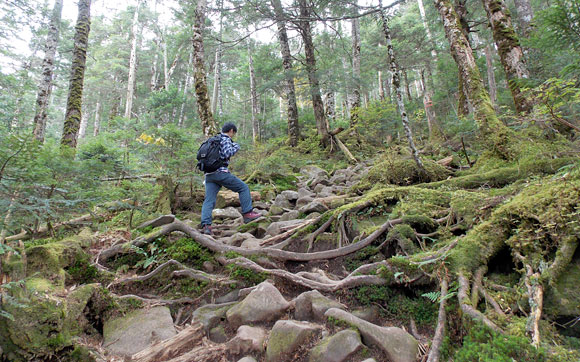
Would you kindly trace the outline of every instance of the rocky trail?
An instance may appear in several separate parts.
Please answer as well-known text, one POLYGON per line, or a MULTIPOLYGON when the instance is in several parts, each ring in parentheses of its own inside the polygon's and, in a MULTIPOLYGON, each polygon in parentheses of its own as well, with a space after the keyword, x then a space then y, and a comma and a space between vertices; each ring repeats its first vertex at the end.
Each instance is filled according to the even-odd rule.
MULTIPOLYGON (((282 191, 262 201, 254 192, 254 207, 263 217, 244 225, 236 194, 222 190, 214 214, 214 236, 203 235, 194 221, 199 216, 191 212, 163 215, 142 224, 132 231, 115 230, 95 233, 87 229, 66 240, 26 248, 26 258, 13 265, 14 273, 28 276, 24 293, 31 308, 4 308, 15 317, 0 336, 5 343, 9 337, 13 349, 1 351, 8 360, 61 359, 50 351, 64 351, 75 360, 112 361, 318 361, 389 362, 438 361, 446 324, 454 328, 446 335, 461 340, 460 319, 476 320, 501 333, 520 320, 532 320, 528 307, 522 307, 515 297, 514 266, 504 245, 498 243, 474 252, 469 240, 475 224, 484 220, 494 223, 494 210, 510 196, 499 196, 480 186, 490 181, 466 176, 448 180, 451 187, 436 189, 434 183, 411 186, 389 186, 371 189, 378 175, 391 174, 384 163, 358 165, 329 173, 313 165, 302 168, 294 189, 282 191), (469 191, 450 188, 461 181, 471 186, 469 191)), ((554 316, 574 316, 558 286, 545 297, 554 316)), ((195 195, 179 192, 177 197, 194 202, 195 195)), ((475 234, 486 238, 494 227, 475 234)), ((572 271, 577 269, 577 258, 571 258, 572 271)))

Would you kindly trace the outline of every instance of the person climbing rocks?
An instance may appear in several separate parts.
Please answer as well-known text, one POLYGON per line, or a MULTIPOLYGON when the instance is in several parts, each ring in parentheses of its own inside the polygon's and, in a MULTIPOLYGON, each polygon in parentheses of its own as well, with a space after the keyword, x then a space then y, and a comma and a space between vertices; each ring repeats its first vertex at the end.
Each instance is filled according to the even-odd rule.
POLYGON ((201 213, 201 220, 202 232, 208 235, 212 235, 212 212, 215 206, 217 195, 222 186, 238 193, 243 217, 244 223, 248 223, 260 217, 262 215, 253 211, 252 200, 250 190, 247 184, 232 174, 228 169, 229 159, 239 151, 240 147, 238 143, 232 141, 237 132, 237 128, 234 123, 228 122, 222 128, 220 136, 220 157, 223 165, 213 172, 205 173, 205 197, 201 213))

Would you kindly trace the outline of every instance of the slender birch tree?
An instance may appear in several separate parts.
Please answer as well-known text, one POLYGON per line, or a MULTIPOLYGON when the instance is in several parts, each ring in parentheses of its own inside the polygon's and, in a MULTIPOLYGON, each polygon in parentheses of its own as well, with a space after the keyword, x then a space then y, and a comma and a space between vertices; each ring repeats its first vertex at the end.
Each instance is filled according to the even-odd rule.
POLYGON ((386 42, 388 53, 390 70, 392 74, 392 83, 395 89, 397 103, 405 132, 413 158, 419 169, 426 177, 427 173, 421 160, 417 149, 414 143, 408 117, 405 109, 405 105, 403 99, 403 91, 401 86, 400 73, 395 57, 392 42, 390 30, 388 25, 387 18, 382 9, 382 2, 378 1, 381 8, 379 12, 382 23, 382 27, 386 42))
POLYGON ((259 133, 259 122, 258 118, 259 108, 257 92, 256 85, 256 80, 254 68, 253 63, 252 51, 250 42, 248 41, 247 47, 248 51, 249 77, 250 75, 250 87, 251 109, 252 133, 252 139, 254 144, 258 143, 259 133))
POLYGON ((126 100, 126 104, 124 117, 130 120, 134 95, 136 76, 137 50, 137 41, 138 19, 139 11, 142 1, 143 0, 138 0, 137 4, 133 18, 131 30, 131 49, 129 63, 129 70, 127 87, 126 100))
POLYGON ((59 36, 61 17, 63 4, 63 0, 55 0, 49 26, 45 49, 45 55, 42 66, 42 77, 39 86, 36 102, 36 114, 34 118, 34 122, 33 137, 40 142, 44 141, 46 127, 48 106, 52 91, 53 83, 53 74, 55 66, 55 59, 59 36))
POLYGON ((91 0, 78 0, 78 16, 75 28, 74 45, 71 68, 71 72, 65 117, 61 143, 64 146, 68 146, 76 149, 78 133, 81 119, 81 113, 85 68, 86 70, 86 55, 88 44, 88 40, 90 29, 90 10, 91 0))
POLYGON ((357 123, 358 115, 358 109, 361 105, 361 89, 360 85, 361 71, 360 69, 361 65, 361 58, 360 21, 357 16, 351 20, 352 24, 352 64, 353 86, 351 98, 351 106, 350 104, 351 114, 350 123, 351 127, 357 123))

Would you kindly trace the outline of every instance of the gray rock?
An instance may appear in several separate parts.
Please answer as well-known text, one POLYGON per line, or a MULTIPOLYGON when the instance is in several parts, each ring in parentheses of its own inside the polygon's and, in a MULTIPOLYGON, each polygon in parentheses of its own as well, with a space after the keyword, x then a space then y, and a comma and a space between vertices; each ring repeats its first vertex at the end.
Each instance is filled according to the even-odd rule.
POLYGON ((274 203, 272 204, 283 208, 292 208, 293 206, 291 202, 283 195, 282 194, 278 194, 275 199, 274 203))
POLYGON ((301 174, 306 175, 310 178, 312 178, 318 176, 328 176, 328 173, 323 169, 319 167, 313 165, 309 165, 301 168, 300 171, 301 174))
POLYGON ((238 328, 236 336, 228 342, 228 347, 231 352, 235 354, 254 352, 263 352, 265 345, 265 341, 267 334, 263 328, 244 325, 238 328))
POLYGON ((297 211, 307 214, 314 212, 318 212, 323 213, 327 211, 328 207, 321 203, 315 200, 310 203, 309 204, 302 207, 297 211))
POLYGON ((296 203, 296 207, 302 207, 309 204, 314 201, 314 198, 310 196, 305 196, 300 198, 299 198, 296 203))
POLYGON ((283 232, 282 229, 295 226, 296 225, 305 222, 302 220, 298 219, 296 220, 280 221, 272 223, 267 227, 266 232, 268 234, 272 236, 274 236, 278 235, 283 232))
POLYGON ((238 360, 238 362, 256 362, 258 361, 254 358, 250 356, 246 356, 246 357, 241 358, 243 359, 238 360))
POLYGON ((279 221, 286 221, 298 219, 298 218, 300 215, 299 211, 295 210, 292 210, 283 214, 280 218, 279 221))
POLYGON ((285 212, 285 209, 282 207, 274 204, 274 205, 271 206, 269 210, 269 215, 274 215, 272 216, 281 215, 285 212))
POLYGON ((323 295, 318 290, 313 290, 301 294, 294 299, 295 305, 295 310, 294 315, 297 320, 312 320, 323 321, 325 318, 325 312, 331 308, 346 309, 346 307, 340 303, 333 300, 323 295))
POLYGON ((317 194, 319 194, 324 188, 328 187, 328 186, 321 184, 317 184, 313 189, 313 191, 317 194))
POLYGON ((312 180, 309 184, 309 187, 314 190, 317 185, 330 186, 331 184, 327 176, 318 176, 312 180))
POLYGON ((239 293, 239 289, 236 289, 222 296, 215 299, 215 303, 218 304, 222 304, 227 303, 234 302, 238 300, 239 293))
POLYGON ((207 334, 214 327, 215 327, 220 320, 225 317, 227 311, 234 306, 237 302, 229 302, 231 303, 215 304, 208 304, 198 308, 193 313, 193 320, 200 322, 203 326, 207 334))
POLYGON ((286 199, 290 201, 294 201, 298 199, 299 197, 299 195, 297 191, 287 190, 281 192, 281 196, 282 194, 286 199))
POLYGON ((306 188, 301 188, 297 191, 298 195, 298 199, 305 197, 314 197, 315 195, 312 191, 306 188))
POLYGON ((137 226, 137 229, 142 229, 148 227, 153 227, 153 228, 165 225, 171 223, 175 220, 175 216, 173 215, 163 215, 153 220, 147 221, 137 226))
POLYGON ((234 328, 244 324, 248 324, 262 322, 266 322, 274 320, 281 316, 289 307, 290 305, 273 285, 266 281, 260 284, 242 301, 227 311, 226 315, 228 321, 234 328))
POLYGON ((233 246, 239 246, 246 240, 254 237, 252 234, 248 233, 237 233, 226 239, 223 239, 225 244, 233 246))
POLYGON ((249 249, 260 249, 261 247, 260 242, 262 242, 258 239, 251 237, 253 238, 249 238, 243 241, 240 247, 242 248, 249 249))
POLYGON ((266 351, 266 361, 278 362, 279 361, 287 361, 290 354, 296 350, 307 341, 319 332, 322 328, 320 325, 304 322, 289 320, 278 320, 273 327, 270 334, 266 351))
POLYGON ((344 173, 339 173, 337 172, 329 179, 330 183, 336 185, 336 184, 340 184, 346 182, 346 178, 347 179, 344 173))
POLYGON ((228 338, 226 334, 225 329, 222 325, 217 325, 217 326, 211 329, 209 333, 209 339, 214 342, 218 343, 222 343, 227 342, 228 338))
POLYGON ((268 209, 270 205, 268 203, 261 201, 254 201, 253 203, 253 207, 257 209, 261 209, 263 210, 268 209))
POLYGON ((347 312, 336 308, 331 308, 324 315, 346 322, 348 324, 357 328, 362 336, 365 344, 371 344, 377 346, 386 353, 390 361, 397 362, 414 362, 418 351, 418 341, 408 333, 400 328, 394 327, 381 327, 358 318, 347 312))
POLYGON ((220 209, 214 209, 212 212, 212 218, 217 219, 215 220, 226 219, 237 219, 242 217, 241 213, 235 208, 233 207, 226 207, 228 208, 220 209))
POLYGON ((103 331, 104 339, 103 344, 106 350, 113 354, 123 356, 130 356, 146 348, 153 343, 165 340, 172 337, 177 334, 172 319, 169 308, 162 306, 152 308, 136 310, 122 317, 109 320, 104 323, 103 331))
POLYGON ((309 362, 343 362, 351 355, 363 347, 359 333, 351 329, 347 329, 342 331, 341 331, 330 337, 324 339, 315 347, 312 350, 309 357, 309 362))
POLYGON ((333 189, 334 185, 333 187, 326 186, 325 185, 319 193, 318 193, 317 197, 321 198, 326 197, 334 196, 335 194, 334 190, 333 189))
POLYGON ((377 307, 375 306, 370 306, 370 307, 359 309, 352 311, 353 315, 359 318, 367 321, 373 323, 379 319, 379 311, 377 307))
POLYGON ((209 273, 213 273, 215 269, 215 268, 212 262, 208 261, 205 261, 202 265, 202 269, 207 272, 209 273))

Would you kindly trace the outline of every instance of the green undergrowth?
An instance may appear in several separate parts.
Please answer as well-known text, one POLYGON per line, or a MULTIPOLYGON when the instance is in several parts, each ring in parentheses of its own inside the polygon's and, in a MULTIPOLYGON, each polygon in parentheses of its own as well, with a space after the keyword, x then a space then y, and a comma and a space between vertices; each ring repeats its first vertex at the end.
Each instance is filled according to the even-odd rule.
POLYGON ((245 268, 241 266, 233 264, 226 265, 226 270, 230 273, 230 277, 240 281, 246 285, 250 286, 252 285, 256 285, 262 282, 268 278, 268 274, 261 272, 256 272, 250 269, 245 268))
POLYGON ((172 259, 194 267, 198 269, 202 268, 204 262, 215 262, 212 252, 206 248, 202 246, 192 239, 184 237, 169 243, 164 242, 160 243, 161 252, 165 259, 172 259))

